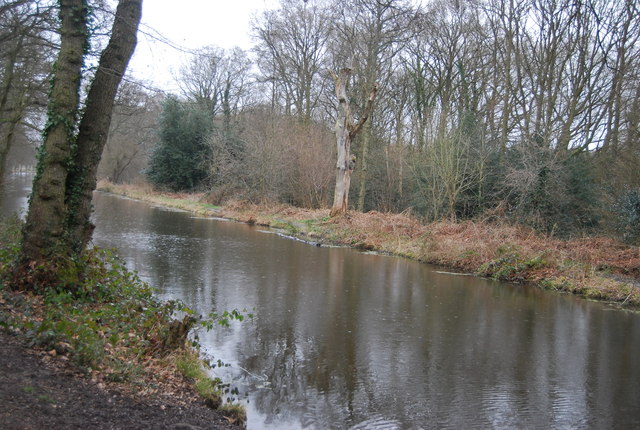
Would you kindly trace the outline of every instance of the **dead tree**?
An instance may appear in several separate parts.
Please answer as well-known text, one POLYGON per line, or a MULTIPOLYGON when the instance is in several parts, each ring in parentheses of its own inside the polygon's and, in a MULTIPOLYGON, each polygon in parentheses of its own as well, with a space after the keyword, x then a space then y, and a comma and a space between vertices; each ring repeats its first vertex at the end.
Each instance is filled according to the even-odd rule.
POLYGON ((351 143, 355 137, 367 120, 372 111, 375 98, 377 93, 378 86, 376 82, 372 88, 364 110, 357 123, 354 120, 352 112, 351 112, 346 90, 347 84, 352 70, 349 68, 343 68, 338 75, 333 75, 335 81, 336 93, 338 101, 338 117, 336 125, 337 150, 336 179, 336 183, 334 195, 334 200, 330 215, 332 217, 346 213, 348 206, 348 199, 350 184, 351 174, 355 166, 355 159, 350 153, 350 149, 351 143))

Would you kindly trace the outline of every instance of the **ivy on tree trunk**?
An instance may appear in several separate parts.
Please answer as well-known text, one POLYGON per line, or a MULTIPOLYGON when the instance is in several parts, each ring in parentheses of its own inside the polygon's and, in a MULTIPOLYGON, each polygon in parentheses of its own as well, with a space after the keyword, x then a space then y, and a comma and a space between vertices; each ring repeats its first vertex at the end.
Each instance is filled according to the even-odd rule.
POLYGON ((60 0, 59 9, 61 46, 56 63, 48 107, 48 118, 44 132, 44 141, 39 149, 37 171, 34 181, 27 215, 22 247, 22 263, 30 263, 51 259, 64 249, 64 222, 67 214, 66 199, 66 186, 70 163, 72 162, 75 139, 74 131, 79 107, 79 93, 84 55, 88 43, 87 10, 83 0, 60 0))
POLYGON ((98 165, 106 142, 111 121, 115 97, 120 83, 135 49, 137 41, 137 30, 142 10, 142 0, 120 0, 116 12, 110 40, 101 56, 98 69, 88 94, 85 110, 79 125, 76 157, 67 182, 68 223, 67 228, 69 245, 73 253, 80 253, 89 242, 94 227, 90 222, 92 207, 92 194, 96 187, 98 165))
POLYGON ((73 257, 83 251, 91 237, 92 227, 89 220, 91 212, 91 197, 96 185, 96 171, 108 133, 115 96, 120 82, 135 48, 137 29, 141 18, 142 0, 119 0, 109 42, 101 56, 96 74, 89 91, 84 111, 78 124, 80 108, 79 90, 82 77, 82 67, 89 40, 87 21, 87 5, 85 0, 60 0, 59 5, 61 48, 58 55, 49 101, 48 120, 44 134, 44 141, 39 151, 38 165, 26 221, 18 275, 24 269, 37 267, 42 263, 50 264, 57 259, 73 257))

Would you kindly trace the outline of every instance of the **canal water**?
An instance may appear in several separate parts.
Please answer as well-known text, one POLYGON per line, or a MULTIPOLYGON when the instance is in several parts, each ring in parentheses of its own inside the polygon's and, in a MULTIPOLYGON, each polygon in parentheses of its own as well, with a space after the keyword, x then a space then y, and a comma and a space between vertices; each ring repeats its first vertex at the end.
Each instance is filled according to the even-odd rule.
MULTIPOLYGON (((235 392, 228 395, 247 404, 249 429, 455 429, 640 428, 640 315, 599 303, 519 285, 501 283, 470 276, 446 273, 443 269, 399 258, 364 253, 344 248, 317 247, 278 236, 275 232, 239 223, 200 217, 102 193, 95 193, 95 245, 117 248, 129 267, 157 289, 162 299, 180 299, 199 313, 247 308, 256 314, 253 319, 198 334, 207 355, 226 364, 214 370, 235 392)), ((2 205, 3 215, 24 207, 30 180, 15 176, 5 187, 2 205)))

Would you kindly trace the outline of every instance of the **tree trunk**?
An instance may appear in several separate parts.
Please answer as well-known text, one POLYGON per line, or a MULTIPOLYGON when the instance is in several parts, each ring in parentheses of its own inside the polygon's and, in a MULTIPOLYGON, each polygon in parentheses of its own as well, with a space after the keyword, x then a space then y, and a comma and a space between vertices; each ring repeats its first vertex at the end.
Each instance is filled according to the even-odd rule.
POLYGON ((0 183, 4 176, 6 161, 6 159, 14 139, 14 135, 21 118, 10 118, 4 122, 0 121, 0 183))
POLYGON ((79 93, 84 55, 88 40, 87 19, 87 11, 83 0, 60 0, 61 46, 57 59, 52 88, 49 99, 48 120, 44 133, 45 137, 39 151, 37 172, 34 181, 24 232, 21 259, 23 263, 40 262, 51 259, 63 252, 64 224, 67 212, 65 200, 69 161, 72 156, 72 144, 75 140, 73 133, 79 102, 79 93))
POLYGON ((364 128, 364 133, 362 139, 362 147, 360 163, 360 177, 358 195, 357 210, 363 212, 364 212, 368 170, 368 160, 371 136, 370 122, 364 128))
POLYGON ((364 111, 358 123, 354 123, 346 92, 346 88, 351 72, 351 68, 345 68, 341 70, 339 75, 334 75, 337 96, 339 107, 339 113, 336 128, 337 147, 336 182, 333 205, 329 215, 332 217, 346 213, 348 209, 348 198, 351 178, 351 174, 355 166, 355 157, 352 157, 350 150, 351 143, 353 139, 365 123, 373 108, 373 104, 377 91, 377 84, 374 84, 372 89, 364 111))
POLYGON ((12 49, 6 59, 6 65, 2 74, 2 85, 0 89, 0 177, 0 181, 3 176, 6 157, 11 146, 13 133, 15 128, 14 121, 7 118, 15 116, 13 107, 8 106, 9 98, 13 85, 14 75, 17 53, 22 47, 22 37, 18 41, 16 49, 12 49))
POLYGON ((346 93, 346 86, 351 70, 344 68, 336 79, 336 93, 339 105, 339 110, 338 119, 336 125, 336 131, 337 147, 336 182, 333 205, 330 214, 331 217, 346 213, 348 206, 348 196, 349 192, 351 175, 354 166, 350 166, 351 157, 350 150, 351 140, 349 136, 350 113, 348 100, 346 93))
POLYGON ((92 207, 92 196, 96 186, 97 168, 108 136, 115 96, 130 59, 134 52, 137 41, 136 35, 142 12, 142 0, 121 0, 117 8, 110 41, 101 56, 97 72, 90 89, 84 114, 80 123, 77 144, 78 150, 72 176, 68 182, 67 190, 68 210, 71 221, 68 229, 70 244, 74 253, 82 252, 90 240, 94 226, 90 222, 92 207))
POLYGON ((91 236, 92 227, 89 221, 92 193, 95 188, 97 168, 108 133, 114 101, 117 89, 136 44, 136 34, 141 15, 142 0, 119 0, 109 43, 102 54, 95 77, 88 94, 83 115, 75 134, 78 113, 80 109, 79 88, 82 76, 82 65, 88 44, 87 11, 85 0, 60 0, 61 42, 49 104, 48 122, 44 133, 46 137, 40 149, 37 171, 25 227, 20 262, 14 273, 17 286, 28 283, 25 287, 34 287, 38 280, 56 282, 59 265, 55 261, 64 262, 82 252, 91 236), (36 278, 30 278, 26 273, 33 273, 36 278))

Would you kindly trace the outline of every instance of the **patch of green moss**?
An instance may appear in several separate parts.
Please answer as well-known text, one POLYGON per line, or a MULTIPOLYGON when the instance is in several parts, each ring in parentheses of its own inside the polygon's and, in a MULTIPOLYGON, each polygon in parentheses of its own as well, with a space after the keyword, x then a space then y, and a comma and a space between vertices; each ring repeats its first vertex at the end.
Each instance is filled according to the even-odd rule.
POLYGON ((204 363, 194 351, 186 351, 176 359, 176 366, 179 372, 187 378, 193 380, 195 389, 199 396, 203 398, 209 407, 215 409, 219 408, 222 402, 222 394, 218 387, 220 381, 217 379, 211 379, 208 375, 204 367, 204 363))
POLYGON ((477 271, 484 276, 489 276, 495 279, 512 281, 525 279, 525 272, 534 269, 540 268, 546 266, 546 261, 542 255, 538 255, 526 260, 522 258, 514 248, 502 247, 498 251, 499 256, 495 259, 482 265, 477 271))

